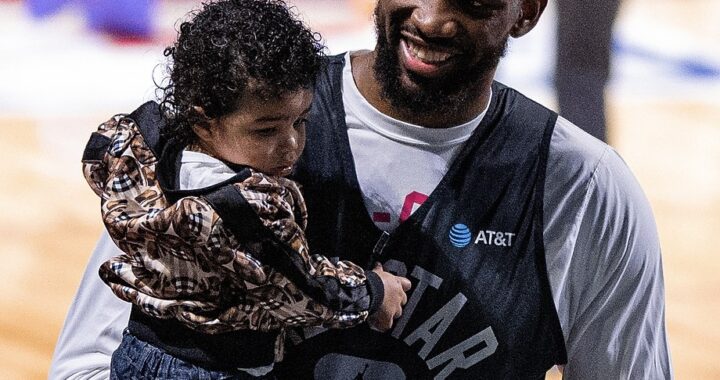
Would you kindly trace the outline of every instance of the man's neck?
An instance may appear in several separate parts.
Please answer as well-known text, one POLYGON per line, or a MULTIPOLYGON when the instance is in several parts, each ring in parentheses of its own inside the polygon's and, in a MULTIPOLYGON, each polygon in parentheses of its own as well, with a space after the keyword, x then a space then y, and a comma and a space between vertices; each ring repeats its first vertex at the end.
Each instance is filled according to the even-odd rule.
POLYGON ((353 78, 362 96, 374 107, 381 112, 395 119, 409 123, 430 128, 444 128, 465 123, 470 121, 485 109, 489 100, 494 72, 490 73, 481 81, 476 95, 467 102, 459 111, 452 114, 443 113, 431 114, 420 114, 395 107, 382 96, 382 87, 375 75, 373 67, 376 52, 364 50, 350 53, 353 78))

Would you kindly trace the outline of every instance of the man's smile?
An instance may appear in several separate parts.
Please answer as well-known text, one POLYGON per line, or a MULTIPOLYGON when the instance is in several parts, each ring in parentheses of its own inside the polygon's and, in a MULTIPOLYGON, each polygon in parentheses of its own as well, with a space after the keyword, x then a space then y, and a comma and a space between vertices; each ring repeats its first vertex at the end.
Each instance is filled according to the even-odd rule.
POLYGON ((426 77, 433 77, 440 76, 458 54, 457 50, 428 44, 420 38, 403 30, 399 43, 400 59, 406 69, 407 70, 426 77))

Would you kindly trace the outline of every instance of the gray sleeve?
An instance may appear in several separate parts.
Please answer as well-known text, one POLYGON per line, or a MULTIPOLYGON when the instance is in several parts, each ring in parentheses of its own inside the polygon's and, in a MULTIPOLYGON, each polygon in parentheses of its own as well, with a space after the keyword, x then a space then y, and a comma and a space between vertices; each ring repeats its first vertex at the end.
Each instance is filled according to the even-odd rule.
POLYGON ((664 321, 664 289, 660 246, 653 215, 649 203, 628 167, 614 150, 587 135, 565 120, 560 118, 552 139, 549 157, 544 209, 546 258, 552 291, 566 343, 568 362, 564 370, 564 379, 670 379, 672 375, 664 321))
POLYGON ((130 304, 119 300, 102 281, 97 273, 100 264, 113 256, 121 253, 108 236, 107 232, 103 232, 88 264, 58 339, 49 372, 48 379, 109 379, 111 354, 120 344, 122 333, 128 322, 130 311, 130 304))

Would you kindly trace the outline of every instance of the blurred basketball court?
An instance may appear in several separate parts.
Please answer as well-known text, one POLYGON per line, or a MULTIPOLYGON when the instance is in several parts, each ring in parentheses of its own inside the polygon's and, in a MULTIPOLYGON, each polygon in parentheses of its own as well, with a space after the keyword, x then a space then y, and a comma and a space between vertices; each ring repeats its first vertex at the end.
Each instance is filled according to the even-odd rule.
MULTIPOLYGON (((84 182, 79 162, 85 141, 97 125, 115 113, 132 111, 140 103, 154 98, 153 71, 160 78, 163 47, 173 40, 175 20, 200 3, 187 0, 159 0, 153 23, 157 28, 152 38, 138 40, 116 39, 90 32, 76 4, 42 20, 30 17, 23 1, 0 0, 0 163, 0 211, 0 281, 0 379, 46 379, 55 341, 101 227, 97 199, 84 182)), ((720 2, 713 0, 626 0, 616 26, 614 69, 608 93, 610 139, 639 179, 655 211, 663 249, 666 286, 666 317, 674 369, 677 379, 720 379, 720 326, 720 120, 720 2)), ((552 78, 554 43, 554 10, 551 5, 540 25, 526 37, 513 42, 499 72, 499 79, 550 107, 555 106, 552 78)), ((373 47, 372 0, 294 0, 300 12, 313 28, 323 34, 331 52, 373 47)))

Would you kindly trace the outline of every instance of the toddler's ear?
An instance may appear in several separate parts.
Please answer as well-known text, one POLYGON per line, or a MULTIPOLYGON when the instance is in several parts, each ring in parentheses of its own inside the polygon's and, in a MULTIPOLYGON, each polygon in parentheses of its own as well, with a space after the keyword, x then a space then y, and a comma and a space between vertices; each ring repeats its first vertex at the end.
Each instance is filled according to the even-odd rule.
POLYGON ((193 110, 197 113, 202 116, 205 116, 204 109, 202 107, 198 106, 193 106, 193 110))
POLYGON ((212 140, 213 136, 210 126, 213 120, 209 120, 205 114, 203 108, 198 106, 194 106, 193 109, 198 115, 207 120, 192 126, 193 131, 198 137, 202 141, 206 141, 212 140))
POLYGON ((196 135, 201 141, 206 142, 212 141, 212 134, 211 129, 206 126, 194 125, 192 127, 193 131, 196 135))

